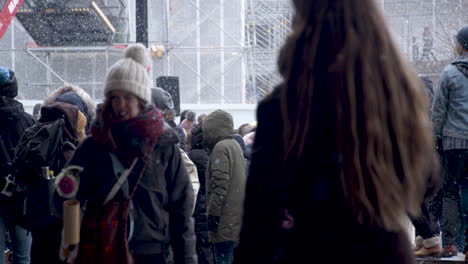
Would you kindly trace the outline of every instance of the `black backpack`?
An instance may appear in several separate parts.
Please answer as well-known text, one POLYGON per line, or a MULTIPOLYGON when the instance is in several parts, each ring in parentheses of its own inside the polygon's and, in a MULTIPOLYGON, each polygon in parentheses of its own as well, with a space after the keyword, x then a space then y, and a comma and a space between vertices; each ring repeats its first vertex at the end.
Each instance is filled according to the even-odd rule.
POLYGON ((54 190, 53 179, 44 175, 42 167, 47 167, 57 176, 67 161, 65 151, 74 151, 77 141, 70 139, 65 131, 65 122, 63 118, 59 118, 55 120, 44 122, 40 122, 27 129, 21 138, 15 150, 14 171, 16 181, 22 185, 23 189, 22 196, 18 201, 22 204, 17 206, 18 210, 15 214, 17 224, 28 230, 40 230, 60 220, 52 213, 50 206, 50 198, 54 190))
POLYGON ((63 152, 67 149, 74 149, 76 145, 75 141, 68 138, 65 132, 65 122, 62 117, 56 120, 42 123, 37 123, 25 131, 16 148, 14 165, 17 178, 26 185, 34 184, 38 180, 42 178, 42 167, 48 167, 56 176, 65 164, 66 160, 63 152))

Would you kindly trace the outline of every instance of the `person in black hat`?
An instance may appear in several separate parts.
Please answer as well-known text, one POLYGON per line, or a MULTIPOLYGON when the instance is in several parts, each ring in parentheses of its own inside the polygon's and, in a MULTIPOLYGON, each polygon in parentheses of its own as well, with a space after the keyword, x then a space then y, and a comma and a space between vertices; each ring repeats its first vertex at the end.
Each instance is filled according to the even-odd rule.
POLYGON ((457 34, 457 42, 458 46, 457 50, 460 56, 468 51, 468 26, 463 26, 465 27, 461 28, 457 34))
MULTIPOLYGON (((468 210, 468 182, 465 178, 466 173, 464 164, 468 163, 468 51, 468 26, 464 26, 458 33, 456 37, 456 49, 459 57, 446 67, 441 74, 439 84, 439 88, 436 92, 432 109, 432 118, 435 135, 442 140, 442 160, 444 180, 443 189, 442 242, 445 245, 444 250, 444 256, 452 256, 457 255, 458 251, 457 244, 457 231, 459 224, 460 214, 467 216, 468 210), (462 212, 459 211, 459 205, 461 201, 462 212)), ((468 254, 468 245, 466 245, 463 252, 468 254)), ((468 218, 464 218, 466 222, 468 218)))
POLYGON ((87 122, 86 131, 88 134, 90 126, 96 117, 96 104, 89 94, 83 89, 77 86, 73 85, 66 85, 51 92, 44 101, 43 105, 45 106, 50 105, 56 102, 61 102, 71 104, 76 106, 86 116, 87 122))
POLYGON ((182 128, 178 125, 175 122, 176 113, 175 113, 173 100, 171 95, 166 91, 161 88, 157 87, 151 89, 151 95, 152 101, 158 109, 162 111, 165 121, 176 131, 179 138, 179 145, 182 150, 186 151, 186 136, 182 128))
MULTIPOLYGON (((0 153, 2 162, 8 164, 0 164, 0 180, 2 186, 6 184, 5 177, 11 173, 12 167, 11 161, 14 157, 14 150, 20 138, 25 130, 34 124, 34 118, 29 114, 25 112, 22 104, 14 99, 18 93, 18 87, 16 78, 13 71, 6 68, 0 67, 0 139, 5 147, 6 152, 0 153)), ((5 247, 5 243, 6 231, 9 230, 13 245, 13 253, 14 263, 29 263, 30 259, 31 235, 25 230, 15 224, 10 217, 13 213, 16 204, 8 197, 0 193, 0 253, 3 254, 5 247)), ((0 264, 4 264, 4 259, 0 257, 0 264)))

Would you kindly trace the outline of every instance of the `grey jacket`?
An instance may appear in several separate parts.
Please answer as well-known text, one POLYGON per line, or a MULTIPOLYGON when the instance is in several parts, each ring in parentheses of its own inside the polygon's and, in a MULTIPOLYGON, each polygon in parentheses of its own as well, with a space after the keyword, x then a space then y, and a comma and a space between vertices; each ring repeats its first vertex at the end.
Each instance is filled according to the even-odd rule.
POLYGON ((436 91, 432 108, 432 119, 435 133, 437 137, 446 136, 455 138, 468 139, 468 53, 466 53, 458 58, 445 68, 441 75, 439 83, 439 87, 436 91))

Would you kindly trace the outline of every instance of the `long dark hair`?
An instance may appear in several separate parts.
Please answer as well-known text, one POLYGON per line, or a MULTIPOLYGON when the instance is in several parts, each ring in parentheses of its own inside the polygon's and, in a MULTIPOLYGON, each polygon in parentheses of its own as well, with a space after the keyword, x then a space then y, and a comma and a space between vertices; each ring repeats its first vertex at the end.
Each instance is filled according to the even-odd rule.
MULTIPOLYGON (((333 151, 339 154, 339 180, 343 195, 359 222, 376 224, 390 230, 400 229, 402 216, 408 212, 417 216, 423 198, 429 164, 433 159, 433 142, 427 112, 427 99, 416 75, 403 59, 392 40, 382 15, 373 0, 292 0, 296 8, 293 30, 281 52, 278 65, 285 83, 281 96, 281 107, 284 124, 284 168, 293 167, 303 156, 312 133, 313 121, 318 112, 312 110, 314 101, 325 100, 324 104, 335 108, 326 118, 333 124, 335 131, 331 137, 333 151), (329 97, 319 98, 323 94, 325 88, 329 97)), ((287 177, 287 173, 283 173, 281 177, 287 177)))

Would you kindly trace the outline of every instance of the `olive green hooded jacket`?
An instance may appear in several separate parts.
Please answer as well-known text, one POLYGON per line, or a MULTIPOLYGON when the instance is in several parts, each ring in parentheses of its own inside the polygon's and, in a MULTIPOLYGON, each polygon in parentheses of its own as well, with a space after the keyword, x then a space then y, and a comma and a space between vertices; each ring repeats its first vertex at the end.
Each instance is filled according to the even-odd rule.
POLYGON ((211 151, 206 173, 207 207, 207 216, 220 216, 220 221, 216 232, 209 232, 209 238, 212 243, 231 241, 238 241, 242 223, 244 197, 246 180, 245 169, 245 164, 242 151, 240 145, 232 138, 234 130, 232 116, 228 113, 221 110, 217 110, 208 115, 203 122, 203 140, 205 147, 211 151))

